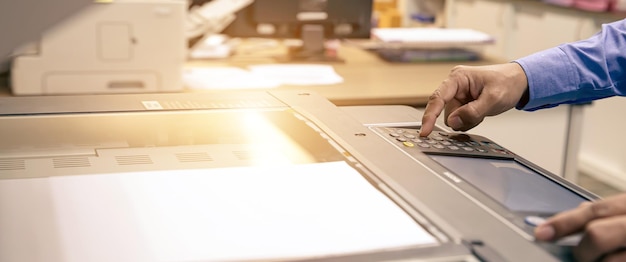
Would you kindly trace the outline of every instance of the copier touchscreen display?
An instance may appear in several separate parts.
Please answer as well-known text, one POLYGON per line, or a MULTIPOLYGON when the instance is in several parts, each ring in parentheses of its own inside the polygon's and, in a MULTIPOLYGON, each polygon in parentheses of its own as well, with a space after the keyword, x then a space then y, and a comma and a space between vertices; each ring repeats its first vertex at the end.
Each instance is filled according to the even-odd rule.
POLYGON ((582 202, 587 201, 583 197, 554 182, 513 160, 450 156, 430 155, 432 159, 439 163, 501 204, 506 208, 513 212, 547 213, 551 214, 577 207, 582 202))

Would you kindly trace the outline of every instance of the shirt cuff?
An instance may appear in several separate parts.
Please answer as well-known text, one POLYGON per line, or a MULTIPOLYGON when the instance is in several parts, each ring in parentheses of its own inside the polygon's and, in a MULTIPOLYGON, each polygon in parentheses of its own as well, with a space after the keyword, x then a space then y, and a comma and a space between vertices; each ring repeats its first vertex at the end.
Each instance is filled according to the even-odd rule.
POLYGON ((559 47, 555 47, 515 60, 524 70, 528 81, 528 102, 524 105, 518 105, 517 109, 528 111, 532 111, 543 108, 553 107, 571 99, 564 96, 571 93, 578 87, 578 79, 575 68, 565 53, 559 47))

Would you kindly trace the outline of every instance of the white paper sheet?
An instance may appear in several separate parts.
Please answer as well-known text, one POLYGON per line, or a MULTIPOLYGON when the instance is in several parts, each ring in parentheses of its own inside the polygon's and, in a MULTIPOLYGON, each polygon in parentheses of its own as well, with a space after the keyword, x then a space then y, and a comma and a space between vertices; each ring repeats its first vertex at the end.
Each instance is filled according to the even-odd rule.
POLYGON ((191 89, 242 89, 273 88, 283 85, 296 85, 303 86, 326 85, 337 84, 343 82, 343 78, 337 74, 332 66, 328 65, 303 65, 295 64, 277 65, 272 64, 268 65, 259 65, 251 66, 247 69, 235 67, 209 67, 189 68, 184 71, 183 79, 187 87, 191 89))
MULTIPOLYGON (((56 177, 48 178, 55 217, 45 218, 57 223, 64 261, 208 261, 278 259, 344 254, 363 251, 436 244, 436 240, 384 195, 371 186, 358 172, 344 162, 332 162, 318 164, 165 171, 96 175, 56 177)), ((0 181, 0 189, 29 188, 28 183, 38 183, 41 187, 41 179, 0 181)), ((19 201, 28 190, 19 189, 20 195, 3 194, 6 201, 19 201)), ((1 224, 6 227, 24 226, 24 221, 1 224)))
POLYGON ((278 80, 256 75, 245 69, 236 67, 201 67, 199 68, 190 68, 185 70, 183 76, 183 80, 187 88, 194 89, 250 89, 273 88, 280 86, 281 84, 278 80))
POLYGON ((343 82, 343 78, 337 74, 332 66, 328 65, 300 64, 270 64, 266 65, 259 65, 249 66, 252 73, 256 75, 266 77, 270 79, 275 79, 283 84, 290 85, 300 85, 304 86, 313 85, 329 85, 343 82))

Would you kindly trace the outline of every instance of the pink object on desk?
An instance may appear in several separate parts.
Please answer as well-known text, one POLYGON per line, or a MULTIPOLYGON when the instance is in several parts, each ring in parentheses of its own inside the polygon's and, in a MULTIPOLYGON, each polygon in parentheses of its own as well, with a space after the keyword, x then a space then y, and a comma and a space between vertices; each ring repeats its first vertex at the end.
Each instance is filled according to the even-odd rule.
POLYGON ((626 12, 626 0, 611 0, 610 11, 615 12, 626 12))
POLYGON ((574 7, 575 7, 579 9, 590 11, 602 12, 607 11, 609 10, 609 6, 610 0, 575 0, 574 3, 574 7))

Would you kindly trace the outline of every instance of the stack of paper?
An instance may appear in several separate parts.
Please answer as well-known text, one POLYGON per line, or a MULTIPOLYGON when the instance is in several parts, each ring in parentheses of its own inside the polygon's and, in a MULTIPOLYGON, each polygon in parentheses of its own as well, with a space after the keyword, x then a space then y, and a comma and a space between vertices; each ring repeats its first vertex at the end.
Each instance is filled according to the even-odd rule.
POLYGON ((482 46, 494 43, 494 38, 486 33, 470 29, 446 28, 377 28, 372 30, 372 34, 374 41, 367 48, 376 51, 380 57, 388 61, 395 62, 449 61, 459 61, 476 60, 480 58, 480 49, 482 46))
POLYGON ((381 43, 381 47, 397 46, 398 47, 425 48, 442 48, 461 47, 469 45, 480 45, 491 44, 495 41, 493 37, 485 33, 470 29, 442 28, 377 28, 372 30, 372 36, 381 43))

